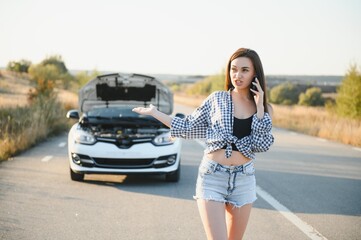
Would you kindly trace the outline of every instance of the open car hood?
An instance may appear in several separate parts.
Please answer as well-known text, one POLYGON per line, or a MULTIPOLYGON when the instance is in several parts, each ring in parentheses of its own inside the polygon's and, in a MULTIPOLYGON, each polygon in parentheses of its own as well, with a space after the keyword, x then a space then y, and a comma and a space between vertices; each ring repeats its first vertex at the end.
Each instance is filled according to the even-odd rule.
POLYGON ((113 74, 101 75, 91 80, 79 90, 79 106, 81 112, 86 112, 94 108, 101 107, 123 106, 125 105, 131 107, 142 107, 149 106, 149 104, 153 104, 161 111, 167 114, 171 114, 173 111, 173 94, 168 87, 158 80, 153 77, 139 74, 127 74, 115 73, 113 74))

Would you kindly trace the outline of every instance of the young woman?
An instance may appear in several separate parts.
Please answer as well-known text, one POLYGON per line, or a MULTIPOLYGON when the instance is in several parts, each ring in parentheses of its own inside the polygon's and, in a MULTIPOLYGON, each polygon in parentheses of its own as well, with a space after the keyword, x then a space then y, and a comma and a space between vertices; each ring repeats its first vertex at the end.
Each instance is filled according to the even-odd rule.
POLYGON ((195 198, 197 202, 200 215, 208 239, 224 240, 229 239, 242 239, 247 225, 251 210, 252 204, 256 199, 256 186, 254 165, 255 153, 267 151, 274 141, 271 131, 272 127, 271 114, 272 109, 267 103, 265 78, 261 61, 257 53, 252 49, 240 48, 231 56, 227 65, 225 83, 226 91, 218 91, 213 93, 190 115, 184 118, 172 117, 160 112, 152 105, 148 108, 136 108, 132 110, 138 113, 150 115, 169 126, 173 137, 194 138, 206 138, 206 147, 202 161, 199 168, 195 198))

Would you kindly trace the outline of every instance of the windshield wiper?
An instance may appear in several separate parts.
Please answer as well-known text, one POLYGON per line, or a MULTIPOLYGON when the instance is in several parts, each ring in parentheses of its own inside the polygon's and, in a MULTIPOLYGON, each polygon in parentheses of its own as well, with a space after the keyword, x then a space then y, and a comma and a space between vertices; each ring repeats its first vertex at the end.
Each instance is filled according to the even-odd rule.
POLYGON ((111 117, 97 116, 88 116, 88 118, 102 119, 106 119, 109 120, 113 118, 111 117))

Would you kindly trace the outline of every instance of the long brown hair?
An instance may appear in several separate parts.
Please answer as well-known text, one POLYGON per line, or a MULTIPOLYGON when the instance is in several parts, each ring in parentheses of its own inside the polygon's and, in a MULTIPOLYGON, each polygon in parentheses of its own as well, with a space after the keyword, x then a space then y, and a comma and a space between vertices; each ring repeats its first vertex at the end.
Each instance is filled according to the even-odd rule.
POLYGON ((237 51, 232 54, 228 62, 225 75, 226 75, 225 82, 225 89, 227 90, 235 88, 232 84, 230 75, 231 63, 234 59, 241 57, 246 57, 250 59, 252 61, 257 78, 264 92, 264 96, 263 103, 265 112, 268 112, 267 95, 266 82, 265 78, 262 64, 260 59, 258 55, 254 50, 246 48, 239 48, 237 51))

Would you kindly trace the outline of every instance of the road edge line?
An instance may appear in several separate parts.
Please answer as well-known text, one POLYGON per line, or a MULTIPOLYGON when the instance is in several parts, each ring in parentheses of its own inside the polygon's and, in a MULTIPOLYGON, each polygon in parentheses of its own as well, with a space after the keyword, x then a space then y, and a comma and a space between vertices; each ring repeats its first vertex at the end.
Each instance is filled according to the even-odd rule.
MULTIPOLYGON (((283 205, 268 193, 262 189, 262 188, 257 185, 256 186, 256 190, 257 194, 273 207, 280 213, 288 220, 298 228, 311 239, 314 240, 327 240, 327 238, 325 237, 320 233, 313 227, 299 218, 286 207, 283 205)), ((206 146, 205 142, 199 139, 195 139, 195 141, 203 147, 205 148, 206 146)))
POLYGON ((310 239, 315 240, 327 240, 327 238, 325 237, 320 233, 313 227, 307 223, 302 220, 288 209, 288 208, 283 205, 268 193, 261 188, 257 184, 256 189, 257 194, 273 207, 279 212, 288 220, 292 223, 310 238, 310 239))

